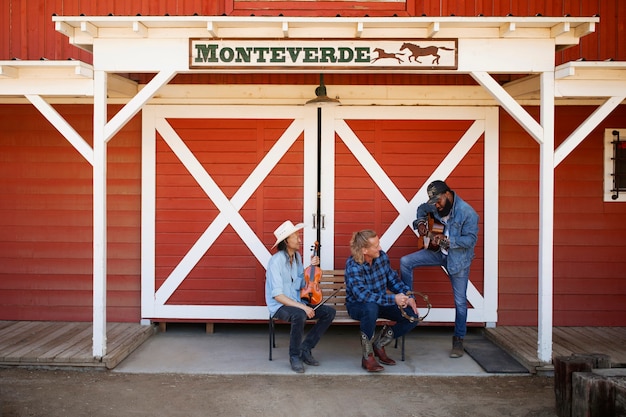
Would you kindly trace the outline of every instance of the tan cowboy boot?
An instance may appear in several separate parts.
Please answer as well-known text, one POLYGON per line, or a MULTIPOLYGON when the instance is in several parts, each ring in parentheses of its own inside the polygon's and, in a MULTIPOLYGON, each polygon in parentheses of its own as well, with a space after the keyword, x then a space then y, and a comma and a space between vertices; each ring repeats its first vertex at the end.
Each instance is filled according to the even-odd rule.
POLYGON ((362 357, 362 367, 369 372, 379 372, 384 370, 384 367, 379 364, 374 355, 371 342, 367 336, 361 331, 362 357))
POLYGON ((384 325, 380 333, 374 338, 373 345, 373 349, 375 356, 379 358, 380 362, 386 365, 395 365, 396 361, 388 357, 385 351, 384 347, 390 343, 394 340, 394 334, 392 329, 389 325, 384 325))

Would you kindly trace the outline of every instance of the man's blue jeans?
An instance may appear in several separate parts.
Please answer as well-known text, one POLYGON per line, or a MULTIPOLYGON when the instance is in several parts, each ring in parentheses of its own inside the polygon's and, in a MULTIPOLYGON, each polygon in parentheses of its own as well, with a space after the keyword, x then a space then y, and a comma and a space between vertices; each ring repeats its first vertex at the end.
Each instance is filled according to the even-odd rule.
MULTIPOLYGON (((351 318, 360 322, 360 330, 371 340, 374 335, 377 319, 382 318, 397 322, 392 328, 395 338, 403 336, 418 325, 418 321, 411 322, 402 315, 397 305, 389 306, 382 306, 372 302, 366 303, 347 303, 346 308, 351 318)), ((416 317, 415 313, 410 308, 404 309, 409 316, 416 317)))
MULTIPOLYGON (((455 323, 454 336, 463 338, 466 334, 467 330, 467 291, 470 267, 469 267, 454 274, 448 274, 452 287, 455 306, 455 323)), ((434 251, 427 249, 422 250, 403 256, 400 261, 401 280, 411 288, 413 288, 413 269, 422 266, 442 266, 447 269, 447 256, 440 251, 434 251)))
POLYGON ((306 313, 300 308, 288 306, 283 306, 278 309, 274 315, 275 318, 291 323, 290 334, 289 355, 299 357, 301 350, 310 350, 315 347, 334 319, 336 312, 333 308, 325 305, 322 305, 315 310, 315 315, 313 319, 317 321, 309 332, 304 340, 303 339, 305 326, 307 319, 306 313))

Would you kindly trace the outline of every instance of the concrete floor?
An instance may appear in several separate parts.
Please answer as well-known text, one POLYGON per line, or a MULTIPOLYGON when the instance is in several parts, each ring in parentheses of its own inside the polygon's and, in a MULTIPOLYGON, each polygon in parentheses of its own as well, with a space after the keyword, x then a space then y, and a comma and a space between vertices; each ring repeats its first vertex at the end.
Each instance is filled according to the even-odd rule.
MULTIPOLYGON (((222 375, 293 374, 288 361, 288 325, 277 325, 276 342, 277 346, 273 351, 273 361, 268 361, 269 346, 267 325, 239 324, 216 324, 214 333, 206 334, 204 324, 168 324, 167 331, 155 334, 133 352, 115 368, 112 372, 133 373, 169 373, 222 375)), ((467 354, 457 360, 448 357, 451 346, 452 327, 418 327, 406 337, 405 351, 407 359, 402 363, 400 346, 396 349, 393 342, 386 349, 389 356, 398 361, 396 366, 386 366, 383 373, 395 375, 430 376, 481 376, 494 375, 487 373, 467 354)), ((361 351, 358 326, 332 326, 312 352, 322 365, 317 367, 305 366, 307 375, 362 375, 368 373, 361 368, 361 351)), ((465 341, 467 345, 475 338, 482 338, 482 329, 470 329, 465 341)))

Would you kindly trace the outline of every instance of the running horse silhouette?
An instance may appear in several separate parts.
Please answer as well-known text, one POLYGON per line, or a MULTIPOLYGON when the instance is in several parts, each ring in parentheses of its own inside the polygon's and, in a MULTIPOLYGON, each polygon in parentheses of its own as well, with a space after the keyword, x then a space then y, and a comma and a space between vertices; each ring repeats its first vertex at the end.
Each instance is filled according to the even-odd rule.
POLYGON ((407 49, 412 53, 408 58, 408 61, 411 62, 412 57, 416 63, 421 63, 418 59, 418 57, 431 55, 434 57, 432 63, 433 64, 439 64, 440 55, 438 54, 439 50, 454 51, 454 49, 445 47, 429 46, 423 48, 417 45, 409 43, 403 43, 400 49, 400 51, 407 49))
POLYGON ((402 56, 402 54, 393 53, 387 52, 380 48, 376 48, 372 51, 377 52, 378 56, 370 61, 373 63, 380 59, 388 58, 395 59, 400 63, 404 62, 401 59, 398 55, 402 56))

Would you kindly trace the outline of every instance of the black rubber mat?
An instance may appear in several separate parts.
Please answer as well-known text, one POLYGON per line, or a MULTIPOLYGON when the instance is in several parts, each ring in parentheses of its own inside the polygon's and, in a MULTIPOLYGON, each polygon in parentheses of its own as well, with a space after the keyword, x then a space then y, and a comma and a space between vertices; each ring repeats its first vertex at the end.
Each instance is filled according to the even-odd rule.
POLYGON ((475 339, 467 340, 464 341, 464 349, 487 373, 528 373, 528 370, 509 354, 505 351, 487 339, 475 339))

